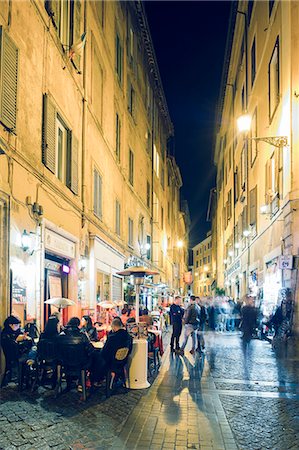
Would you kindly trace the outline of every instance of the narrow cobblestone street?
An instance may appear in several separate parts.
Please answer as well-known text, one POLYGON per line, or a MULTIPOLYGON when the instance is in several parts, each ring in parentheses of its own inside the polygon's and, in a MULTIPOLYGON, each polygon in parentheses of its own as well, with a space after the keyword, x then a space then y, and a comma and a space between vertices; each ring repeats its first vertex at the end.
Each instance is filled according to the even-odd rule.
POLYGON ((269 449, 284 450, 297 449, 299 436, 299 393, 298 388, 299 358, 291 342, 282 354, 273 351, 269 342, 253 340, 248 348, 243 348, 239 335, 207 333, 207 355, 194 357, 187 351, 183 357, 171 356, 167 348, 159 375, 148 390, 124 392, 120 390, 107 401, 102 389, 90 397, 85 405, 79 401, 78 393, 72 392, 63 395, 56 400, 51 391, 41 391, 33 394, 26 392, 19 394, 12 385, 1 390, 0 423, 0 449, 44 450, 52 448, 58 450, 101 449, 191 449, 260 450, 269 449))

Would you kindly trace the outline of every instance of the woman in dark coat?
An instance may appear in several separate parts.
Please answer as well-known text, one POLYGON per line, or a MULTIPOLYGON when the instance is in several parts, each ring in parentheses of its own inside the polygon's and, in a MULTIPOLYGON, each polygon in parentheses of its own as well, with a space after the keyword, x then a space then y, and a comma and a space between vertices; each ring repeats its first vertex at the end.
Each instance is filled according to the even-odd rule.
POLYGON ((98 337, 96 328, 92 325, 92 323, 91 319, 88 315, 84 315, 82 318, 81 323, 82 327, 81 328, 81 332, 87 334, 88 338, 89 336, 90 341, 98 341, 98 337))

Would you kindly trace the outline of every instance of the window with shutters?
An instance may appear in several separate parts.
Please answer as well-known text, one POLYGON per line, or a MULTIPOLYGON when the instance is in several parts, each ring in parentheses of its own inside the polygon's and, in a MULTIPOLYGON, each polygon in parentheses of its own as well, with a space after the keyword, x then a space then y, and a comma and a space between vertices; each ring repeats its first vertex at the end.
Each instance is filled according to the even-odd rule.
POLYGON ((234 203, 236 203, 238 201, 240 192, 239 189, 239 170, 237 166, 234 175, 234 203))
POLYGON ((45 2, 45 7, 47 11, 51 18, 53 24, 57 31, 57 33, 63 46, 64 50, 69 51, 69 50, 73 43, 77 42, 81 35, 80 30, 81 6, 80 0, 49 0, 45 2))
POLYGON ((102 219, 102 178, 100 174, 97 169, 94 169, 94 198, 93 207, 94 213, 98 218, 102 219))
POLYGON ((154 145, 154 171, 157 177, 159 178, 160 170, 160 157, 156 147, 156 145, 154 145))
POLYGON ((104 28, 105 22, 105 1, 103 0, 92 0, 90 3, 92 4, 95 10, 97 18, 97 24, 99 24, 101 28, 104 28))
POLYGON ((251 49, 251 86, 253 86, 255 80, 256 74, 256 41, 255 36, 254 38, 251 49))
POLYGON ((129 182, 133 187, 134 183, 134 154, 132 150, 130 148, 129 151, 129 182))
POLYGON ((112 277, 112 301, 116 301, 115 302, 122 300, 122 278, 114 275, 112 277))
POLYGON ((148 129, 147 136, 147 140, 146 144, 147 152, 150 156, 151 155, 152 149, 152 139, 150 131, 148 129))
POLYGON ((241 190, 244 191, 245 191, 246 187, 247 173, 247 150, 246 143, 244 143, 241 155, 241 190))
POLYGON ((128 79, 128 110, 135 122, 137 117, 136 104, 136 93, 130 81, 128 79))
POLYGON ((161 227, 163 231, 164 228, 164 210, 162 206, 161 207, 161 227))
POLYGON ((102 123, 103 95, 103 72, 99 56, 99 52, 94 46, 93 53, 92 76, 92 101, 93 111, 100 126, 102 123))
POLYGON ((132 220, 129 216, 128 221, 128 245, 131 247, 135 246, 134 245, 134 241, 133 228, 134 224, 133 219, 132 220))
POLYGON ((161 178, 160 182, 161 180, 161 184, 163 191, 165 188, 165 174, 164 167, 162 167, 161 170, 161 178))
POLYGON ((115 58, 115 68, 119 83, 122 83, 123 79, 123 48, 121 42, 121 40, 118 33, 116 35, 115 58))
POLYGON ((17 112, 17 102, 18 80, 19 50, 6 32, 0 27, 1 57, 0 69, 1 71, 0 102, 0 122, 10 131, 16 132, 17 112))
POLYGON ((151 191, 150 184, 147 180, 146 189, 146 199, 147 207, 150 208, 150 202, 151 196, 150 198, 151 191))
POLYGON ((268 69, 269 96, 269 116, 270 122, 274 115, 280 100, 280 72, 279 49, 279 38, 277 38, 270 61, 268 69))
POLYGON ((64 125, 59 117, 56 117, 56 155, 55 159, 56 161, 55 174, 59 180, 66 184, 67 174, 67 170, 68 138, 68 131, 64 125))
POLYGON ((115 132, 115 133, 116 157, 117 161, 120 162, 121 146, 121 122, 118 113, 116 113, 115 132))
POLYGON ((154 223, 158 223, 159 219, 159 200, 155 192, 153 194, 153 219, 154 223))
MULTIPOLYGON (((252 139, 250 141, 249 139, 250 151, 250 159, 251 167, 253 166, 257 157, 258 148, 258 144, 256 140, 252 139)), ((256 138, 257 136, 257 110, 256 108, 252 117, 251 126, 251 138, 256 138)))
POLYGON ((115 231, 118 236, 120 236, 121 232, 121 206, 119 201, 117 200, 116 199, 115 206, 115 231))
POLYGON ((265 198, 267 205, 274 201, 274 199, 279 198, 279 183, 280 161, 280 157, 279 148, 276 148, 271 158, 267 161, 266 165, 265 182, 265 198))
POLYGON ((146 256, 149 261, 151 258, 151 237, 152 236, 148 235, 146 236, 147 252, 146 256))
POLYGON ((227 216, 227 220, 230 220, 232 216, 232 192, 233 191, 229 190, 228 195, 228 199, 227 203, 228 201, 227 216))
POLYGON ((75 194, 78 194, 79 184, 79 169, 78 165, 79 151, 79 144, 78 140, 72 132, 66 125, 55 105, 47 94, 43 95, 43 115, 42 138, 42 162, 51 172, 75 194))
POLYGON ((249 197, 250 201, 249 208, 250 206, 249 219, 249 223, 251 227, 256 227, 257 217, 257 186, 255 186, 250 192, 249 197))

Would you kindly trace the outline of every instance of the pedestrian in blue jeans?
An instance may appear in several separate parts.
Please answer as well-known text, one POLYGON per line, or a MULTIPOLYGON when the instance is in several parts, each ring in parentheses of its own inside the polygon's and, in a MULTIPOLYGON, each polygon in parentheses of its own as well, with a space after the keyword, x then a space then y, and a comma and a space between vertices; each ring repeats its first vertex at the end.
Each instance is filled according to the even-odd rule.
POLYGON ((186 310, 184 316, 183 320, 184 324, 184 340, 180 352, 181 355, 184 355, 184 350, 188 341, 190 335, 192 339, 192 348, 190 352, 191 354, 195 354, 196 344, 196 331, 198 328, 200 321, 200 309, 196 302, 196 298, 193 294, 190 298, 190 304, 186 310))

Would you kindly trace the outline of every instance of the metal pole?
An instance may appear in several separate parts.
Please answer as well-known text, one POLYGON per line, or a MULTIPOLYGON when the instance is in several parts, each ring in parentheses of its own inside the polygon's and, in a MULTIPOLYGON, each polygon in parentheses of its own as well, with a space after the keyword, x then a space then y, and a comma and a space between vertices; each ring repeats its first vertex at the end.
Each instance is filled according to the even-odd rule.
POLYGON ((135 303, 136 305, 136 322, 138 325, 139 321, 139 300, 140 286, 137 284, 135 284, 136 301, 135 303))

